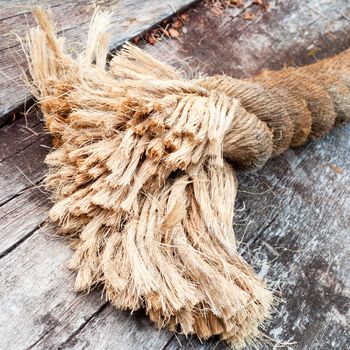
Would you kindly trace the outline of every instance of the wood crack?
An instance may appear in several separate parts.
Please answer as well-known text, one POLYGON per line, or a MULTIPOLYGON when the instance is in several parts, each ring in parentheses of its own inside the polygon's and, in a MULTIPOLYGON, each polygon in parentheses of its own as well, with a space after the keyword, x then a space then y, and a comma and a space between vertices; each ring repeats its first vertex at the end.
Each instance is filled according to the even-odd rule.
POLYGON ((167 342, 160 350, 166 350, 174 338, 175 338, 175 334, 173 334, 167 342))
MULTIPOLYGON (((96 317, 107 307, 109 303, 107 302, 106 302, 100 307, 77 328, 65 341, 58 346, 57 350, 61 350, 67 344, 78 334, 87 326, 89 322, 90 322, 96 317)), ((26 350, 31 350, 37 345, 49 334, 55 329, 57 325, 54 325, 51 327, 40 336, 40 338, 28 347, 27 346, 26 350)))
POLYGON ((1 252, 0 253, 0 259, 4 258, 6 256, 17 248, 24 242, 29 238, 37 231, 41 228, 43 227, 41 226, 45 223, 46 219, 42 221, 37 225, 36 224, 35 228, 26 234, 17 241, 14 243, 12 245, 1 252))
POLYGON ((22 195, 25 191, 31 190, 32 188, 36 188, 36 186, 40 184, 43 180, 45 178, 45 174, 44 176, 41 176, 37 181, 33 182, 29 182, 32 187, 27 186, 18 192, 14 194, 14 195, 7 199, 2 202, 0 202, 0 208, 7 204, 11 201, 22 195))
POLYGON ((72 340, 75 337, 92 321, 100 314, 106 309, 109 304, 109 302, 105 302, 98 310, 85 320, 85 322, 80 325, 65 341, 58 346, 57 350, 61 350, 65 348, 72 340))
POLYGON ((1 160, 0 159, 0 164, 8 159, 9 159, 18 154, 22 152, 23 151, 24 151, 35 143, 39 140, 34 138, 34 141, 33 141, 24 147, 10 155, 6 157, 1 160))
MULTIPOLYGON (((260 230, 257 235, 252 238, 247 244, 250 246, 257 242, 271 226, 276 220, 280 215, 283 209, 279 209, 277 212, 268 223, 265 227, 260 230)), ((284 206, 286 207, 291 203, 294 198, 295 194, 294 190, 286 205, 284 206)), ((245 251, 244 249, 243 251, 245 251)))

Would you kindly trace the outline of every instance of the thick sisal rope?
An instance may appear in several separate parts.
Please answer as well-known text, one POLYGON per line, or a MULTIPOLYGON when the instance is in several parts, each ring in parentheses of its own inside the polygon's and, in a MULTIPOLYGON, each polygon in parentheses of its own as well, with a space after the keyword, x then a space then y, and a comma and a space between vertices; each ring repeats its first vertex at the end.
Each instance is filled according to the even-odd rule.
POLYGON ((50 211, 50 218, 59 225, 61 234, 70 238, 75 252, 70 265, 77 273, 75 287, 77 291, 88 290, 97 284, 103 284, 107 298, 118 308, 135 310, 142 307, 157 326, 188 334, 195 333, 203 340, 217 334, 235 347, 251 344, 260 332, 258 328, 269 316, 273 296, 249 265, 237 254, 235 238, 232 226, 237 183, 233 168, 257 168, 289 147, 303 144, 310 138, 324 136, 337 121, 349 120, 350 114, 350 51, 302 68, 290 68, 277 72, 264 72, 250 80, 237 80, 223 75, 188 81, 172 68, 156 60, 129 43, 114 57, 106 70, 109 16, 97 12, 91 23, 86 50, 74 59, 63 50, 63 41, 55 36, 51 17, 38 8, 35 15, 40 27, 31 29, 28 35, 28 55, 33 91, 40 104, 49 131, 53 137, 55 149, 45 158, 50 170, 45 180, 47 187, 52 193, 55 204, 50 211))

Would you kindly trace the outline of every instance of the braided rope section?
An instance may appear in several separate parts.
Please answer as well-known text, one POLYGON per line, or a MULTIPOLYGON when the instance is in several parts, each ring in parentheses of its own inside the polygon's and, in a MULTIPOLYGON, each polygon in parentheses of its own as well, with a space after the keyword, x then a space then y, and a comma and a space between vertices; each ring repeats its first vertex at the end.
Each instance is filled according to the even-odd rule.
POLYGON ((135 310, 142 307, 157 326, 188 334, 194 333, 204 340, 216 334, 236 348, 254 343, 261 333, 259 326, 269 317, 273 296, 249 265, 238 255, 232 225, 237 183, 231 162, 235 168, 259 168, 271 157, 279 154, 291 146, 301 145, 311 137, 320 137, 329 131, 335 122, 350 119, 350 82, 349 51, 338 56, 303 68, 290 68, 277 72, 264 72, 250 80, 236 80, 223 75, 187 81, 174 69, 158 61, 132 45, 126 45, 112 60, 106 71, 109 15, 96 13, 91 23, 86 51, 73 58, 64 52, 63 41, 55 36, 51 16, 40 9, 34 12, 40 27, 31 29, 28 35, 28 57, 33 91, 40 104, 49 132, 53 135, 54 150, 45 158, 50 170, 45 181, 55 203, 49 214, 52 221, 58 224, 60 234, 69 238, 75 252, 69 266, 77 272, 75 287, 77 291, 88 290, 97 284, 103 285, 107 298, 118 308, 135 310))

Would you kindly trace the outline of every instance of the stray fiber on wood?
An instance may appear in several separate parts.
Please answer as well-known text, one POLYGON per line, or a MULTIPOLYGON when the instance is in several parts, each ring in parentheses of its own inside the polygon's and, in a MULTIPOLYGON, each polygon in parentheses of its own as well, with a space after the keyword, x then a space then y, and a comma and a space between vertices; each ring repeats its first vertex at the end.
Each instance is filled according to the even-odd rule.
POLYGON ((144 308, 152 321, 159 327, 166 327, 184 334, 196 334, 201 340, 217 335, 235 348, 255 344, 261 336, 261 326, 270 316, 273 294, 237 252, 232 224, 237 184, 234 168, 254 169, 263 166, 269 158, 278 155, 291 146, 299 146, 311 138, 324 136, 335 123, 350 120, 350 51, 303 68, 290 68, 277 72, 264 71, 252 80, 238 80, 225 76, 217 76, 187 81, 173 68, 163 64, 131 44, 126 44, 106 68, 108 40, 109 14, 96 12, 91 22, 86 50, 74 58, 64 51, 64 40, 56 37, 50 13, 39 8, 33 11, 40 27, 29 30, 27 52, 34 96, 38 99, 55 148, 45 159, 50 169, 45 181, 55 203, 49 214, 52 221, 58 223, 60 234, 69 238, 75 252, 69 266, 77 272, 75 290, 87 291, 97 284, 103 285, 107 299, 119 308, 133 310, 144 308))

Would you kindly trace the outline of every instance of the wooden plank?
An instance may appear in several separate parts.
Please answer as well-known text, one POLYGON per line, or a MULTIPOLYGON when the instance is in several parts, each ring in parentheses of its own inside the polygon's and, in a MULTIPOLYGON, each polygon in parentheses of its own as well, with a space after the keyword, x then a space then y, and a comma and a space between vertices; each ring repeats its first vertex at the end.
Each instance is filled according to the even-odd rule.
MULTIPOLYGON (((190 5, 195 0, 172 0, 168 2, 160 0, 137 1, 133 0, 84 1, 78 2, 67 0, 62 1, 54 0, 49 0, 44 3, 52 8, 57 24, 58 30, 64 33, 69 43, 74 43, 74 49, 77 53, 82 49, 86 40, 87 28, 96 5, 113 13, 111 33, 111 48, 115 48, 131 38, 147 30, 168 17, 190 5)), ((9 112, 17 108, 30 98, 30 94, 21 80, 21 69, 26 67, 26 61, 21 49, 18 37, 23 38, 27 28, 34 25, 34 20, 30 12, 34 5, 30 1, 26 4, 19 0, 12 0, 5 2, 0 2, 0 33, 2 33, 0 43, 0 126, 7 119, 9 112)))
POLYGON ((50 148, 50 138, 43 129, 43 125, 35 111, 27 114, 27 119, 23 118, 15 122, 0 129, 0 148, 2 152, 0 156, 0 227, 2 228, 0 232, 0 258, 9 252, 14 249, 24 240, 32 234, 43 222, 46 218, 50 205, 49 194, 44 191, 41 184, 43 178, 46 170, 44 163, 44 159, 50 148))
MULTIPOLYGON (((72 274, 64 267, 71 253, 69 248, 60 241, 47 234, 48 226, 45 226, 19 246, 16 254, 9 254, 1 260, 0 277, 3 282, 0 287, 0 300, 1 308, 0 319, 1 349, 64 349, 81 348, 74 338, 74 331, 83 329, 88 325, 90 335, 94 326, 94 318, 100 313, 106 316, 104 325, 98 324, 103 331, 100 336, 98 329, 93 335, 94 342, 101 346, 105 343, 121 344, 121 339, 114 334, 122 334, 127 338, 124 349, 139 349, 146 345, 150 348, 160 348, 168 341, 170 334, 166 332, 159 334, 157 330, 151 327, 145 317, 131 316, 126 312, 118 312, 111 306, 107 307, 106 303, 100 296, 100 291, 93 292, 86 296, 79 295, 73 292, 73 281, 72 274)), ((85 341, 84 346, 90 346, 85 341)))
POLYGON ((186 33, 180 36, 178 40, 164 40, 152 46, 146 44, 145 49, 163 61, 171 63, 183 69, 189 77, 202 73, 209 75, 224 73, 238 78, 243 77, 250 77, 263 69, 280 69, 287 65, 301 65, 313 62, 317 59, 331 56, 342 51, 350 46, 350 38, 348 34, 350 30, 350 5, 348 0, 310 0, 306 3, 302 1, 284 0, 268 0, 269 8, 266 12, 253 1, 245 1, 246 5, 244 11, 240 8, 228 8, 222 16, 217 16, 209 9, 199 6, 189 12, 190 17, 185 26, 186 33), (244 20, 245 13, 253 13, 255 17, 251 20, 244 20))
POLYGON ((10 158, 24 149, 30 146, 34 142, 36 141, 36 137, 43 133, 42 126, 40 122, 39 114, 32 110, 32 112, 28 113, 25 118, 20 119, 15 123, 6 126, 1 130, 0 139, 0 147, 1 151, 0 158, 0 162, 10 158))
MULTIPOLYGON (((236 213, 236 231, 239 240, 244 239, 241 248, 248 258, 254 255, 258 273, 273 280, 277 277, 283 280, 282 296, 287 300, 277 306, 278 312, 268 330, 270 336, 286 341, 298 341, 293 349, 343 349, 350 341, 345 322, 348 312, 349 267, 346 260, 348 255, 349 207, 349 127, 335 130, 324 140, 311 143, 305 147, 289 151, 271 162, 257 175, 239 175, 240 187, 237 208, 246 208, 236 213)), ((7 277, 0 289, 6 303, 0 302, 0 331, 4 348, 20 348, 33 345, 35 349, 59 348, 118 349, 132 349, 130 334, 140 337, 135 340, 136 348, 170 349, 179 349, 179 340, 185 349, 222 349, 223 345, 214 341, 201 346, 195 338, 170 337, 167 331, 155 331, 145 319, 143 329, 134 328, 140 315, 123 325, 117 321, 123 313, 94 300, 99 300, 98 290, 87 296, 75 295, 72 291, 74 275, 65 269, 64 264, 70 253, 64 242, 50 239, 39 230, 24 240, 2 259, 3 275, 7 277), (34 286, 34 291, 26 298, 24 286, 34 286), (15 332, 21 333, 25 334, 19 337, 18 344, 13 341, 15 332), (37 308, 47 311, 54 319, 38 312, 37 308), (14 323, 20 316, 22 321, 20 326, 14 323), (55 296, 45 301, 50 292, 55 296)), ((145 48, 161 60, 186 59, 186 70, 194 74, 199 71, 209 73, 225 71, 240 76, 248 76, 261 68, 260 62, 272 62, 270 67, 280 67, 285 63, 293 62, 300 64, 314 60, 309 54, 311 44, 319 48, 318 57, 347 48, 350 44, 345 34, 350 32, 348 23, 338 11, 346 16, 350 15, 347 2, 326 0, 305 2, 291 1, 271 1, 271 9, 265 13, 257 6, 248 4, 246 10, 257 14, 253 21, 244 21, 242 10, 228 9, 220 18, 200 5, 190 12, 190 18, 186 25, 187 32, 176 41, 165 41, 145 48), (333 37, 332 50, 328 40, 318 36, 333 37), (269 43, 270 49, 265 49, 261 42, 269 43)), ((23 159, 42 164, 37 152, 40 142, 23 150, 23 159)), ((24 213, 32 198, 16 207, 15 213, 24 213)), ((14 230, 13 225, 10 230, 5 230, 1 233, 10 238, 14 230)), ((55 229, 44 228, 51 236, 55 229)), ((35 215, 35 211, 27 211, 28 215, 35 215)), ((9 244, 17 242, 15 237, 9 244)), ((18 194, 16 200, 25 194, 18 194)))
MULTIPOLYGON (((123 316, 126 317, 129 313, 117 311, 113 306, 110 306, 96 316, 82 331, 74 335, 67 341, 61 345, 61 349, 73 350, 98 349, 126 349, 130 350, 149 349, 161 349, 166 346, 172 335, 169 331, 159 331, 152 326, 148 318, 141 312, 137 312, 129 317, 123 322, 119 321, 123 316), (119 336, 116 336, 116 325, 118 325, 118 332, 119 336)), ((52 344, 51 339, 49 344, 52 344)))
POLYGON ((50 145, 50 138, 43 129, 43 126, 36 111, 35 110, 27 114, 26 118, 21 118, 16 122, 2 128, 0 134, 0 206, 23 191, 40 182, 44 175, 45 169, 43 165, 43 161, 50 145))
POLYGON ((91 294, 88 298, 89 302, 86 304, 81 302, 75 293, 68 289, 62 290, 60 286, 64 283, 68 285, 72 283, 71 275, 64 266, 70 254, 70 249, 53 238, 45 235, 45 227, 36 235, 29 238, 17 248, 17 254, 9 254, 1 260, 0 275, 3 282, 1 289, 0 296, 3 311, 0 316, 0 328, 2 336, 1 348, 8 349, 27 349, 38 340, 41 335, 47 332, 58 323, 61 316, 66 313, 71 317, 69 309, 87 311, 91 309, 94 313, 96 306, 91 294), (73 306, 78 302, 78 309, 73 306), (42 249, 34 249, 39 245, 42 249))
POLYGON ((51 204, 48 198, 36 188, 32 188, 22 193, 24 194, 18 196, 4 204, 1 208, 0 227, 1 227, 0 240, 0 257, 5 255, 35 231, 43 222, 47 217, 47 213, 51 205, 51 204))

